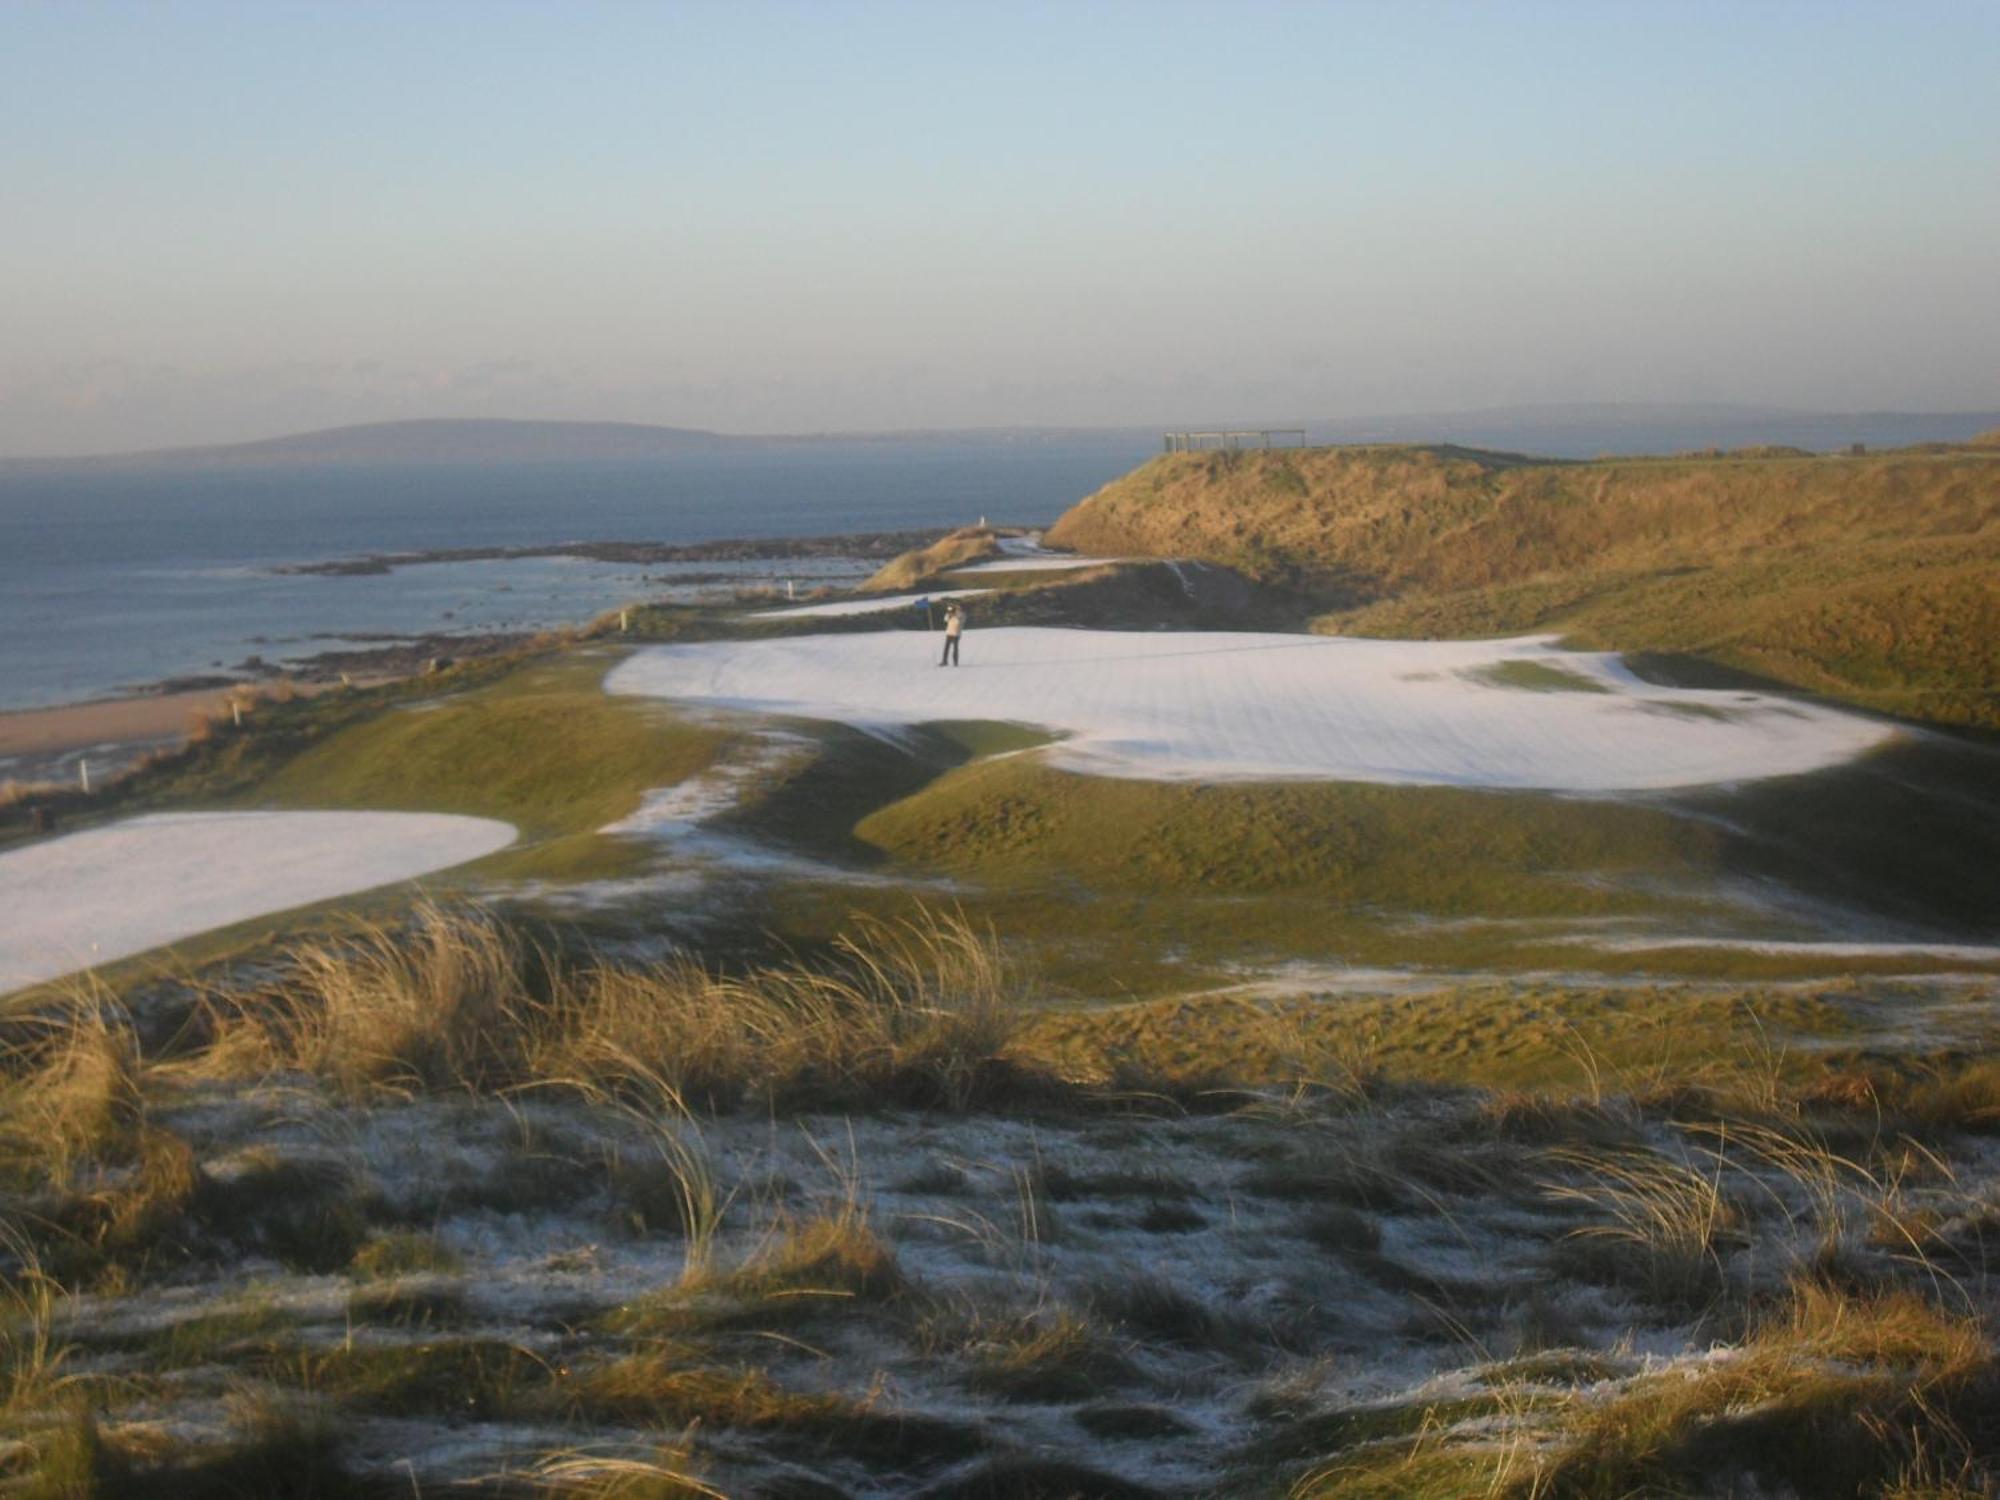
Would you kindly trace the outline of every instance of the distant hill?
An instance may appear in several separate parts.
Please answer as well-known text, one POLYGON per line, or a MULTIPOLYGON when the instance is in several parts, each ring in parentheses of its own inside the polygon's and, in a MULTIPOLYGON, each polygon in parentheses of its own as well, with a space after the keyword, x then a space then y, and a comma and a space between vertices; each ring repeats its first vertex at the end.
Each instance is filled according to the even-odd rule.
POLYGON ((644 459, 757 442, 707 431, 628 423, 462 419, 439 419, 345 426, 254 442, 63 459, 13 460, 17 464, 71 467, 190 467, 314 465, 348 463, 506 463, 644 459))
MULTIPOLYGON (((0 457, 0 470, 360 464, 491 464, 646 460, 727 449, 832 444, 890 446, 943 443, 1009 448, 1088 441, 1129 442, 1139 453, 1159 446, 1163 425, 1088 427, 1031 426, 771 435, 734 434, 640 423, 437 418, 346 426, 249 442, 98 455, 0 457)), ((1855 442, 1876 446, 1963 442, 2000 426, 2000 411, 1941 413, 1816 413, 1728 405, 1588 403, 1513 407, 1322 420, 1203 422, 1198 426, 1301 427, 1313 443, 1426 442, 1444 438, 1471 446, 1573 458, 1771 445, 1814 451, 1843 450, 1855 442)))
POLYGON ((1690 657, 1911 718, 2000 728, 2000 447, 1966 444, 1858 457, 1792 456, 1768 445, 1734 457, 1559 462, 1450 446, 1369 446, 1162 455, 1077 504, 1046 534, 1049 543, 1101 555, 1165 555, 1217 561, 1320 601, 1319 629, 1356 634, 1431 638, 1553 631, 1590 645, 1690 657))
POLYGON ((1080 428, 1028 427, 801 434, 732 434, 638 423, 483 419, 429 419, 345 426, 243 443, 91 455, 0 457, 0 472, 353 464, 487 464, 646 461, 693 453, 809 446, 900 446, 944 443, 1005 448, 1122 440, 1141 453, 1158 443, 1159 428, 1080 428))

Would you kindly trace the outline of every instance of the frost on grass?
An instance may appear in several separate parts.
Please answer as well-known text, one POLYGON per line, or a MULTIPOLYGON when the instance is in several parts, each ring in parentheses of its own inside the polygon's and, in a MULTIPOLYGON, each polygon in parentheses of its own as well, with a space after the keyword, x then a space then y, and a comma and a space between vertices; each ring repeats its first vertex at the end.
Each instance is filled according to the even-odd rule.
POLYGON ((2000 965, 2000 946, 1991 945, 1901 941, 1856 942, 1685 936, 1640 936, 1616 938, 1572 935, 1553 938, 1555 942, 1596 947, 1609 952, 1633 954, 1667 950, 1707 950, 1738 951, 1769 956, 1810 956, 1851 960, 1877 958, 1925 958, 1961 962, 1977 966, 2000 965))
MULTIPOLYGON (((677 1121, 568 1101, 481 1106, 431 1099, 350 1112, 296 1094, 276 1110, 251 1097, 160 1109, 154 1127, 183 1135, 203 1173, 251 1155, 311 1163, 361 1206, 363 1230, 347 1272, 196 1238, 169 1282, 73 1300, 54 1322, 71 1379, 145 1373, 145 1395, 110 1398, 103 1433, 114 1445, 153 1424, 227 1443, 224 1391, 318 1401, 336 1416, 341 1462, 443 1485, 574 1449, 638 1459, 648 1428, 690 1432, 687 1459, 724 1494, 751 1493, 807 1471, 845 1495, 905 1493, 1015 1464, 1063 1461, 1098 1479, 1077 1493, 1277 1490, 1317 1464, 1422 1434, 1478 1455, 1521 1424, 1558 1453, 1574 1414, 1612 1407, 1663 1380, 1711 1379, 1715 1338, 1833 1257, 1849 1282, 1895 1286, 1906 1247, 1879 1244, 1880 1180, 1835 1166, 1830 1191, 1767 1143, 1726 1151, 1635 1112, 1617 1149, 1529 1149, 1466 1104, 1437 1099, 1208 1118, 1155 1114, 1019 1118, 912 1114, 677 1121)), ((1856 1351, 1794 1341, 1792 1358, 1842 1369, 1856 1351)), ((1921 1185, 1899 1189, 1908 1222, 1926 1224, 1921 1185)))
POLYGON ((952 569, 953 576, 1018 572, 1045 572, 1068 571, 1112 565, 1124 559, 1113 558, 1081 557, 1068 553, 1027 551, 1016 553, 998 560, 978 563, 952 569))
POLYGON ((926 600, 937 602, 982 595, 991 591, 985 588, 934 591, 930 593, 863 597, 757 611, 751 618, 765 620, 844 617, 920 608, 926 600))
POLYGON ((430 1488, 667 1466, 722 1494, 1404 1493, 1425 1465, 1478 1477, 1450 1493, 1624 1495, 1651 1485, 1679 1493, 1815 1493, 1816 1423, 1837 1436, 1843 1474, 1886 1478, 1921 1460, 1992 1478, 1979 1412, 1993 1387, 1987 1245, 2000 1249, 2000 1162, 1978 1137, 2000 1095, 1988 1069, 1897 1092, 1852 1078, 1727 1100, 1691 1080, 1647 1095, 1502 1093, 1391 1084, 1359 1054, 1234 1079, 1157 1072, 1119 1055, 1064 1071, 1015 1052, 1016 1031, 977 936, 946 925, 867 936, 845 971, 724 980, 680 970, 562 975, 503 930, 434 918, 401 943, 314 948, 278 991, 210 1003, 165 1057, 147 1058, 112 1013, 21 1031, 0 1083, 0 1274, 11 1293, 3 1461, 45 1488, 82 1463, 102 1490, 137 1472, 166 1494, 228 1464, 430 1488))
POLYGON ((675 903, 674 916, 658 923, 682 934, 700 929, 728 904, 716 898, 732 888, 753 893, 774 879, 877 886, 913 884, 829 863, 714 824, 741 806, 749 789, 793 762, 814 753, 807 737, 766 726, 755 726, 741 733, 735 755, 681 782, 647 792, 636 811, 599 831, 646 841, 656 858, 647 872, 619 879, 564 882, 513 882, 493 894, 557 911, 586 911, 654 905, 666 897, 675 903))
POLYGON ((1299 778, 1601 792, 1679 787, 1801 773, 1847 760, 1882 742, 1886 727, 1839 711, 1753 695, 1658 687, 1642 682, 1609 655, 1559 652, 1546 640, 1415 642, 1243 633, 1135 633, 1037 628, 974 629, 967 635, 961 669, 931 670, 928 644, 903 632, 657 646, 638 652, 608 675, 607 689, 689 703, 843 722, 876 730, 943 720, 1005 721, 1039 726, 1069 736, 1042 754, 1069 770, 1155 779, 1263 780, 1299 778), (1533 693, 1476 679, 1480 671, 1524 662, 1550 664, 1601 691, 1533 693), (1728 717, 1651 713, 1660 703, 1708 704, 1728 704, 1728 717))
POLYGON ((37 983, 251 918, 411 878, 493 853, 514 841, 515 829, 495 820, 431 814, 340 812, 168 813, 137 818, 0 853, 0 993, 37 983))

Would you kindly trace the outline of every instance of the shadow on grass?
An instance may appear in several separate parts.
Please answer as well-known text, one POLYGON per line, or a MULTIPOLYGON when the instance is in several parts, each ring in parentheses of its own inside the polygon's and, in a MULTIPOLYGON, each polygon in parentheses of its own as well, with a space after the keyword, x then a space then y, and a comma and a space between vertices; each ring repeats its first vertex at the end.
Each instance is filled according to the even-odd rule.
POLYGON ((1723 859, 1730 872, 1774 880, 1806 895, 1944 932, 1985 937, 2000 933, 2000 790, 2000 750, 1956 736, 1926 733, 1902 737, 1853 763, 1811 773, 1679 796, 1671 804, 1698 816, 1718 819, 1732 830, 1723 859))

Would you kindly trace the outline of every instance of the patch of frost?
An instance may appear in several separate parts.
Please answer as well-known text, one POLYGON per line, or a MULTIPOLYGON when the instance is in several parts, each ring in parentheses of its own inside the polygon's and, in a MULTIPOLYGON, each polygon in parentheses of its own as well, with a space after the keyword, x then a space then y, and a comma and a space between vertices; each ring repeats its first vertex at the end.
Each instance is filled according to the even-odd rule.
POLYGON ((1071 736, 1042 754, 1066 770, 1127 777, 1229 781, 1320 779, 1604 793, 1730 782, 1809 771, 1845 761, 1881 743, 1893 731, 1868 719, 1819 706, 1644 684, 1604 654, 1561 652, 1547 639, 1433 642, 1251 633, 1170 633, 1002 627, 968 633, 962 668, 935 668, 929 642, 900 632, 659 646, 638 651, 607 676, 607 690, 765 713, 834 720, 877 731, 951 718, 1041 725, 1071 736), (1468 681, 1464 672, 1536 654, 1603 683, 1604 693, 1526 694, 1468 681), (1733 720, 1649 713, 1660 702, 1704 703, 1725 698, 1739 709, 1733 720))
POLYGON ((150 815, 0 852, 0 993, 56 978, 248 919, 405 880, 495 853, 517 837, 513 826, 494 820, 450 815, 374 812, 205 812, 150 815))
POLYGON ((1750 939, 1693 936, 1614 939, 1572 934, 1549 941, 1619 952, 1642 952, 1673 949, 1712 949, 1747 952, 1770 956, 1828 957, 1835 958, 1920 957, 2000 965, 2000 946, 1913 942, 1857 942, 1750 939))
POLYGON ((1071 554, 1050 552, 1046 553, 1022 554, 950 569, 953 576, 989 573, 1063 571, 1114 565, 1129 560, 1120 558, 1079 557, 1071 554))
POLYGON ((959 598, 968 598, 993 592, 989 589, 940 590, 927 594, 911 594, 838 600, 757 612, 749 617, 755 620, 849 616, 916 608, 927 599, 935 602, 959 598))

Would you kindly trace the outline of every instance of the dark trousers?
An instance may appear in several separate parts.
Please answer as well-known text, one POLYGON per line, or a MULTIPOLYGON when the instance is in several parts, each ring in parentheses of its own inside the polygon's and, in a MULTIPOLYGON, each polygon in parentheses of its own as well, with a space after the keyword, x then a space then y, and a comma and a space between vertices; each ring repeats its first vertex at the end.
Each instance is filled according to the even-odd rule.
POLYGON ((958 665, 959 642, 960 638, 955 635, 947 635, 944 640, 943 651, 939 665, 951 664, 958 665))

